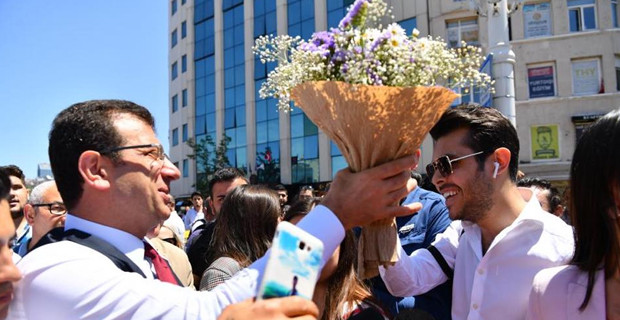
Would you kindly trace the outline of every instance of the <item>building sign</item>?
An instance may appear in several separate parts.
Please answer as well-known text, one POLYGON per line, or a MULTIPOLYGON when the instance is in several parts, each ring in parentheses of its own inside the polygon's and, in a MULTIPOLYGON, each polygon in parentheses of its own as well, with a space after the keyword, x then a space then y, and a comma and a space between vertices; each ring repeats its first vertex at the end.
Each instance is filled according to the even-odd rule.
POLYGON ((544 36, 551 36, 551 24, 550 5, 549 1, 544 3, 532 4, 525 5, 523 8, 524 24, 524 34, 525 38, 544 36))
POLYGON ((593 60, 581 60, 572 62, 573 92, 574 95, 583 95, 596 94, 600 92, 601 88, 599 68, 599 63, 597 59, 593 60))
POLYGON ((558 159, 560 158, 558 126, 556 123, 552 125, 547 125, 531 126, 531 148, 532 160, 543 160, 558 159))
POLYGON ((575 132, 576 144, 582 136, 584 130, 590 125, 603 116, 605 114, 583 114, 581 115, 577 115, 570 117, 575 127, 575 132))
POLYGON ((553 66, 543 66, 545 67, 528 68, 528 76, 529 90, 530 98, 535 98, 544 97, 555 96, 554 85, 554 73, 553 66))

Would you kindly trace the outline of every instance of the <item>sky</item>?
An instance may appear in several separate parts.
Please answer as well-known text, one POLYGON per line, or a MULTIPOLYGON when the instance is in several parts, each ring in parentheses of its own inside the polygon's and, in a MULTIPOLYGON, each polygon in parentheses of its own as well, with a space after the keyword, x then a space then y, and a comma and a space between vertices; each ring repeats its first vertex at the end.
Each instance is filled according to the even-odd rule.
POLYGON ((168 16, 168 0, 0 0, 0 117, 0 165, 15 164, 23 170, 27 178, 36 178, 38 163, 48 163, 48 135, 53 118, 63 109, 75 103, 93 99, 123 99, 132 101, 148 108, 155 117, 157 136, 168 151, 168 16))

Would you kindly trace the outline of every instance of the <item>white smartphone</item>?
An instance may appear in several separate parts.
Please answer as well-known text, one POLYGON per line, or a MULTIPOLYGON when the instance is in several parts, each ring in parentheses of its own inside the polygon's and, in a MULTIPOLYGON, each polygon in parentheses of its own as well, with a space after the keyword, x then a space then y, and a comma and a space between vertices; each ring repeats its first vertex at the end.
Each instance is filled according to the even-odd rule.
POLYGON ((295 296, 300 296, 311 300, 316 282, 318 278, 323 251, 323 244, 319 239, 290 223, 286 222, 279 222, 272 244, 270 256, 257 295, 257 299, 265 299, 278 297, 295 296))

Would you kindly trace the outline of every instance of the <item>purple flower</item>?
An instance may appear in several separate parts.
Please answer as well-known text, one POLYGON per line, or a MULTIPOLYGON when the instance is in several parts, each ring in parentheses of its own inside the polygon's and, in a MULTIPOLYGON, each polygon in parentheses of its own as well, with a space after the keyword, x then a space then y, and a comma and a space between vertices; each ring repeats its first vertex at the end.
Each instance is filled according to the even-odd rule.
POLYGON ((333 36, 330 32, 326 31, 321 31, 313 34, 311 40, 312 38, 312 43, 313 43, 318 47, 320 47, 326 49, 332 49, 334 45, 334 40, 333 36))
POLYGON ((372 42, 370 50, 373 51, 375 51, 377 47, 384 43, 385 43, 386 40, 390 39, 392 35, 391 34, 390 32, 386 32, 384 33, 372 42))
POLYGON ((365 18, 367 3, 372 1, 370 0, 356 0, 349 10, 346 15, 339 23, 339 28, 344 29, 352 25, 356 26, 360 26, 365 22, 365 18))

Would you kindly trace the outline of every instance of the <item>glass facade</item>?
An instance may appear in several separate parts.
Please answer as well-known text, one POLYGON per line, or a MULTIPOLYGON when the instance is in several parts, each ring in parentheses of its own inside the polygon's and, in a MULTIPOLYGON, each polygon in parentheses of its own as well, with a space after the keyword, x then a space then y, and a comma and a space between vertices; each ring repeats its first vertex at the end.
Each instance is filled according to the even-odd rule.
MULTIPOLYGON (((255 100, 256 142, 256 158, 257 178, 260 183, 280 182, 280 156, 279 115, 277 105, 277 100, 272 98, 266 99, 261 99, 259 95, 259 90, 263 82, 266 80, 268 73, 276 67, 277 63, 273 62, 264 64, 255 56, 254 72, 255 88, 254 96, 255 100)), ((254 40, 262 35, 270 34, 274 35, 277 33, 276 26, 276 0, 254 0, 254 40)))
POLYGON ((237 0, 223 0, 223 6, 224 60, 224 125, 225 135, 231 139, 228 145, 227 157, 231 165, 235 167, 247 169, 246 142, 245 85, 244 39, 244 11, 243 1, 237 0))
MULTIPOLYGON (((319 172, 318 129, 298 107, 294 106, 290 113, 291 157, 292 183, 311 183, 319 181, 319 172)), ((309 39, 314 31, 314 0, 288 0, 287 3, 288 22, 288 34, 292 36, 300 36, 304 39, 309 39)))
MULTIPOLYGON (((194 129, 195 141, 199 143, 209 135, 216 141, 216 113, 215 90, 215 72, 214 49, 215 45, 214 34, 214 19, 213 0, 196 0, 195 4, 194 19, 194 26, 195 46, 194 55, 195 77, 195 125, 194 129)), ((197 166, 196 171, 197 177, 204 173, 204 169, 197 166)), ((208 146, 209 150, 213 156, 213 151, 212 147, 208 146)))
POLYGON ((327 14, 328 28, 336 28, 341 19, 345 16, 347 8, 355 1, 353 0, 331 0, 327 2, 327 14))

